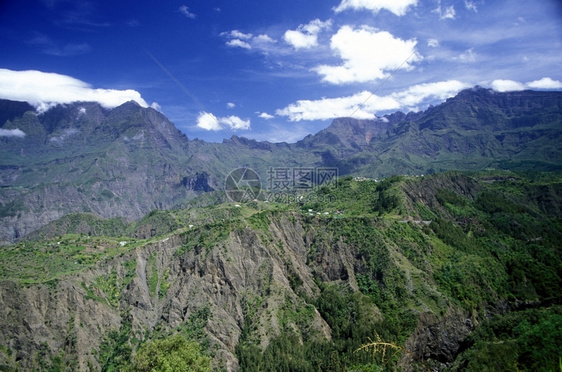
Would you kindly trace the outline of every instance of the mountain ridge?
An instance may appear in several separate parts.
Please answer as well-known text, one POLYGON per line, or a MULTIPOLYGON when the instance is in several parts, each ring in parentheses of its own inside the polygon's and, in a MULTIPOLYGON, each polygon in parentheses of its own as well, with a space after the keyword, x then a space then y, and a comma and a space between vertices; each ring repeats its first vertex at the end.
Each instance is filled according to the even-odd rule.
POLYGON ((425 174, 453 170, 480 170, 488 168, 562 170, 562 151, 558 145, 562 140, 562 92, 543 92, 529 91, 500 93, 476 87, 461 92, 443 103, 419 112, 389 114, 374 120, 337 118, 326 128, 295 143, 273 143, 234 136, 219 143, 191 140, 158 111, 129 102, 109 111, 96 103, 80 102, 56 106, 39 115, 31 111, 21 112, 30 106, 22 103, 1 101, 0 108, 5 107, 4 117, 12 118, 1 124, 3 129, 19 129, 27 133, 25 137, 0 137, 0 218, 3 223, 0 229, 0 241, 13 241, 68 213, 91 212, 106 218, 121 217, 134 221, 154 209, 169 209, 186 202, 203 192, 223 189, 226 177, 230 171, 242 167, 252 168, 259 174, 265 189, 271 168, 331 167, 338 169, 339 174, 381 178, 397 174, 425 174))

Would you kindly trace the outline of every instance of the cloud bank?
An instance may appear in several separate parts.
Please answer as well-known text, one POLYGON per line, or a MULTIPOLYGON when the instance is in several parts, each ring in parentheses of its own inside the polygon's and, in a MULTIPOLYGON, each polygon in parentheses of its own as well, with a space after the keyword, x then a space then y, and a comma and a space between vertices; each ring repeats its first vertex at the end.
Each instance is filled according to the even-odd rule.
POLYGON ((417 5, 418 0, 344 0, 333 10, 337 13, 347 10, 368 10, 374 13, 378 13, 380 10, 385 9, 393 13, 398 16, 403 16, 411 6, 417 5))
POLYGON ((0 137, 13 137, 22 138, 26 136, 26 134, 21 130, 17 128, 15 129, 4 129, 0 128, 0 137))
POLYGON ((300 100, 276 111, 276 115, 288 117, 289 121, 314 120, 327 120, 339 117, 352 117, 360 119, 374 119, 377 112, 393 110, 415 111, 420 108, 416 107, 431 99, 438 99, 443 100, 453 96, 463 89, 470 87, 470 85, 455 80, 415 85, 403 91, 384 96, 378 96, 368 91, 363 91, 351 96, 335 98, 323 98, 319 100, 300 100))
POLYGON ((105 108, 113 108, 131 100, 135 101, 144 108, 149 106, 136 90, 95 89, 90 84, 69 76, 53 73, 48 73, 34 70, 22 71, 14 71, 6 69, 0 69, 0 98, 27 102, 34 106, 40 113, 55 105, 80 101, 97 102, 105 108))
POLYGON ((544 77, 544 78, 537 80, 525 83, 518 82, 513 80, 498 79, 493 81, 491 85, 491 88, 499 92, 515 91, 519 91, 529 89, 558 89, 562 88, 562 81, 554 80, 549 77, 544 77))
POLYGON ((197 119, 197 127, 202 129, 212 131, 227 130, 246 130, 250 129, 250 120, 244 120, 236 116, 231 116, 218 118, 211 113, 205 112, 201 112, 197 119))

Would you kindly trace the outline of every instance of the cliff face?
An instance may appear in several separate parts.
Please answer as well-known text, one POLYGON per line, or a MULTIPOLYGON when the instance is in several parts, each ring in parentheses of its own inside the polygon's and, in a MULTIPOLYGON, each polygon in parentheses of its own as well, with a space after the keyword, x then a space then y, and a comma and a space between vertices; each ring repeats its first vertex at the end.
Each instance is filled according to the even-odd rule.
MULTIPOLYGON (((199 328, 197 332, 213 346, 216 365, 234 371, 240 368, 234 351, 243 334, 262 349, 266 348, 272 339, 290 328, 304 337, 330 341, 332 330, 315 307, 304 323, 287 316, 311 307, 309 302, 321 292, 320 283, 339 283, 355 290, 359 289, 356 274, 367 272, 360 249, 332 236, 321 219, 308 220, 297 214, 288 213, 266 220, 267 224, 260 227, 236 223, 217 226, 195 227, 136 248, 118 257, 99 263, 92 269, 43 284, 24 285, 4 280, 0 287, 0 344, 13 353, 2 357, 5 365, 17 363, 26 370, 38 365, 40 357, 62 354, 69 364, 76 358, 75 370, 87 370, 88 366, 101 369, 107 359, 106 348, 119 348, 110 331, 125 331, 127 340, 143 339, 151 332, 166 334, 175 330, 199 328)), ((425 275, 406 263, 405 257, 397 251, 391 254, 404 264, 409 276, 425 275)), ((372 321, 382 320, 382 314, 375 305, 368 305, 367 310, 372 321)), ((411 282, 412 290, 418 287, 411 282)))
MULTIPOLYGON (((279 312, 303 306, 303 300, 291 287, 288 277, 299 277, 302 281, 301 292, 313 297, 319 290, 306 263, 307 247, 305 240, 313 238, 313 232, 306 233, 298 220, 290 222, 286 216, 275 221, 266 232, 254 230, 247 226, 228 226, 214 242, 200 237, 206 234, 208 226, 197 228, 156 241, 132 250, 117 258, 100 263, 90 270, 44 284, 23 285, 5 281, 0 284, 0 344, 13 351, 11 356, 4 355, 4 364, 17 363, 23 368, 28 369, 38 365, 40 356, 62 353, 69 360, 76 358, 76 370, 86 370, 90 364, 96 368, 103 368, 103 360, 99 359, 101 345, 111 343, 107 332, 130 326, 131 332, 126 337, 144 339, 147 330, 166 332, 202 321, 202 331, 206 333, 216 353, 215 360, 229 370, 239 370, 234 350, 249 318, 255 326, 251 333, 262 347, 267 346, 269 339, 280 333, 279 312), (204 317, 200 314, 204 310, 209 312, 204 317)), ((324 338, 330 338, 330 328, 316 311, 309 327, 324 338)), ((330 257, 337 265, 349 265, 348 257, 330 257)), ((325 266, 332 263, 319 261, 325 266)))

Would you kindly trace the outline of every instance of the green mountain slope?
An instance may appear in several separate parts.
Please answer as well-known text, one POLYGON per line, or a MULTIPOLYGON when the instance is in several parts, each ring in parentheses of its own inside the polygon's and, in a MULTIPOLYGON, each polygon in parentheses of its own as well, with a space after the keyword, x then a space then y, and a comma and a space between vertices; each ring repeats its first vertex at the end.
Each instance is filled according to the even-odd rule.
POLYGON ((304 139, 303 144, 312 149, 326 148, 328 158, 345 173, 359 174, 374 177, 383 177, 395 174, 425 174, 451 170, 480 170, 488 168, 505 169, 527 169, 560 170, 560 156, 562 97, 559 92, 521 92, 497 93, 480 87, 462 92, 440 105, 419 113, 389 115, 376 121, 357 120, 346 118, 338 119, 329 127, 317 135, 304 139))
POLYGON ((120 370, 140 346, 150 340, 164 339, 178 333, 201 344, 203 354, 212 357, 216 369, 252 371, 279 370, 389 371, 399 367, 405 370, 504 370, 556 370, 560 356, 560 338, 562 270, 562 177, 551 173, 524 176, 515 172, 453 173, 420 177, 392 177, 380 182, 369 179, 342 178, 336 187, 322 187, 305 196, 300 203, 285 204, 257 201, 241 204, 225 203, 150 213, 139 226, 163 224, 173 226, 172 231, 158 230, 161 235, 140 239, 127 225, 113 237, 91 236, 83 228, 103 226, 103 222, 75 215, 76 223, 62 222, 69 234, 48 239, 27 241, 1 248, 0 260, 0 362, 5 370, 43 368, 62 365, 71 370, 120 370))

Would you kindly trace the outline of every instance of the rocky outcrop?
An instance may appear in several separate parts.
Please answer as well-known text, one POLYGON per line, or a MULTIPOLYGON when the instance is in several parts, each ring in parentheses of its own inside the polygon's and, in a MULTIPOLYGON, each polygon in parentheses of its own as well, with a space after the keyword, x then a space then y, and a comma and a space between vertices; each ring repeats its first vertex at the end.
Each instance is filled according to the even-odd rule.
POLYGON ((449 308, 445 315, 439 317, 432 313, 423 313, 419 315, 417 327, 405 344, 403 348, 409 352, 404 353, 399 363, 404 371, 414 371, 416 367, 421 367, 421 365, 432 370, 440 370, 451 365, 459 353, 462 344, 470 333, 476 327, 476 320, 468 314, 458 309, 449 308))
POLYGON ((437 194, 443 190, 448 190, 469 200, 474 200, 482 188, 478 181, 465 174, 459 173, 450 173, 446 175, 437 175, 432 177, 428 177, 406 182, 402 187, 402 189, 406 196, 404 200, 406 204, 405 207, 408 212, 414 213, 416 202, 429 208, 433 211, 438 211, 441 213, 448 214, 443 205, 438 201, 437 194))
POLYGON ((78 281, 70 279, 47 285, 22 286, 11 282, 0 282, 0 342, 5 349, 11 351, 11 356, 5 360, 0 360, 0 365, 18 364, 21 368, 28 369, 52 355, 61 354, 74 361, 70 363, 78 370, 87 370, 88 362, 95 366, 97 362, 93 353, 98 350, 105 334, 112 329, 118 329, 121 321, 119 313, 101 301, 97 301, 87 298, 78 281))

